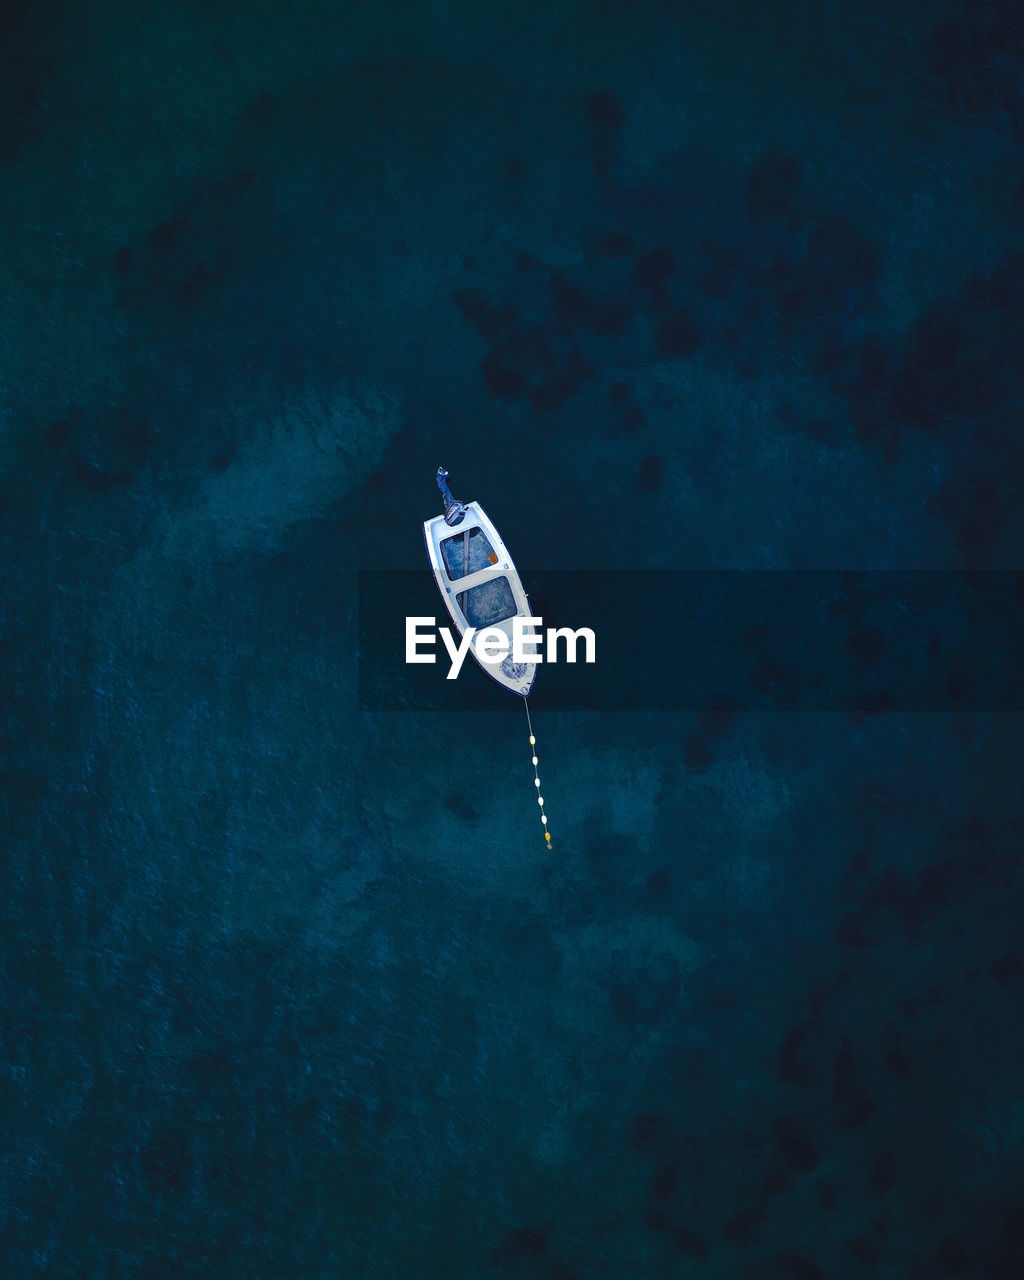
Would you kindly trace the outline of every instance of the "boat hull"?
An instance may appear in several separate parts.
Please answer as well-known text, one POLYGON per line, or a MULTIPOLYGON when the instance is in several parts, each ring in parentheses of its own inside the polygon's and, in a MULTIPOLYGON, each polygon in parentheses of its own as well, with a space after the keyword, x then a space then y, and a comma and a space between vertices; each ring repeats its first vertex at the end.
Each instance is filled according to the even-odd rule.
MULTIPOLYGON (((439 591, 461 640, 469 626, 479 631, 489 626, 501 630, 512 641, 514 618, 530 618, 530 607, 517 570, 495 526, 479 503, 465 503, 465 516, 457 526, 448 526, 442 514, 424 522, 423 529, 427 553, 439 591)), ((499 664, 484 663, 471 645, 471 652, 484 672, 503 687, 525 698, 530 693, 536 674, 536 663, 514 663, 511 653, 499 664)))

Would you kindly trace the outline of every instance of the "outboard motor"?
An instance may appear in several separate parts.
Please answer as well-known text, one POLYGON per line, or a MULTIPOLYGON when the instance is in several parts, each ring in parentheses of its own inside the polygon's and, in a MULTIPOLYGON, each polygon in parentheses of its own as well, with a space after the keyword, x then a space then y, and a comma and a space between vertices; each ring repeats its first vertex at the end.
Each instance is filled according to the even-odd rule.
POLYGON ((454 527, 461 523, 466 513, 466 508, 464 504, 454 499, 447 484, 448 471, 442 467, 438 467, 436 480, 444 502, 444 518, 447 525, 454 527))

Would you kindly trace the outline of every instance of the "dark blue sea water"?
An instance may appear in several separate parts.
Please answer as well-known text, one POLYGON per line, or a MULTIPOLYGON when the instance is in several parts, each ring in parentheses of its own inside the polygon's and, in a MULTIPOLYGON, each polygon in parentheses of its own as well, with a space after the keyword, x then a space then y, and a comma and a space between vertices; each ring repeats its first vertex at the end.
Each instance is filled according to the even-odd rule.
MULTIPOLYGON (((1021 714, 973 687, 970 644, 925 710, 883 688, 865 702, 771 700, 801 677, 801 634, 773 632, 774 666, 755 675, 705 650, 679 574, 932 570, 930 661, 944 653, 943 580, 1024 566, 1024 22, 1012 1, 546 4, 125 3, 9 0, 0 14, 0 1274, 13 1277, 595 1280, 1017 1277, 1024 1274, 1024 1147, 1021 714), (445 701, 442 666, 432 706, 366 698, 360 671, 378 657, 359 622, 359 577, 417 571, 437 611, 420 526, 440 509, 433 474, 444 463, 457 496, 485 504, 531 587, 638 569, 665 631, 639 628, 629 659, 592 669, 605 690, 643 675, 646 701, 558 699, 559 668, 540 670, 534 722, 552 850, 543 843, 524 715, 516 697, 445 701), (653 697, 659 663, 717 673, 683 704, 653 697)), ((853 592, 841 661, 856 671, 887 660, 868 594, 853 592)), ((988 618, 957 601, 948 629, 983 645, 988 618)), ((997 666, 1013 673, 1015 635, 999 632, 997 666)))

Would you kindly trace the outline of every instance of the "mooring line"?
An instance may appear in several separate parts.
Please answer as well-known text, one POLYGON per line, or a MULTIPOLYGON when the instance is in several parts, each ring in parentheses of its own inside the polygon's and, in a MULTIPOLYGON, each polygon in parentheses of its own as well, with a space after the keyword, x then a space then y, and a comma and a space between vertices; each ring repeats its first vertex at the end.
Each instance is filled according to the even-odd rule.
POLYGON ((532 762, 535 774, 535 786, 538 792, 537 798, 540 809, 541 821, 544 826, 544 837, 547 847, 551 848, 551 834, 547 829, 548 819, 544 812, 544 800, 540 792, 540 781, 538 769, 538 757, 536 751, 536 740, 532 725, 528 703, 528 698, 523 698, 529 729, 529 743, 532 749, 532 762))

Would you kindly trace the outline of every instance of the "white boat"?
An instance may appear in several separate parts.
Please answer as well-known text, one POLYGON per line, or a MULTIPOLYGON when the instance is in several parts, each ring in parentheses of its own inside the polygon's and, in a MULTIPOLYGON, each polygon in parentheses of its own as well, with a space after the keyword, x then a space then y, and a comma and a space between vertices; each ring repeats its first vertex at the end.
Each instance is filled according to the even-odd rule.
POLYGON ((477 502, 461 503, 453 498, 447 484, 448 471, 439 467, 436 480, 444 501, 444 513, 424 522, 423 529, 427 552, 439 590, 461 640, 467 629, 497 628, 509 638, 510 652, 499 664, 484 663, 472 644, 470 650, 483 670, 499 684, 526 699, 533 685, 538 664, 514 662, 511 650, 514 619, 531 617, 528 599, 513 561, 493 522, 477 502))

